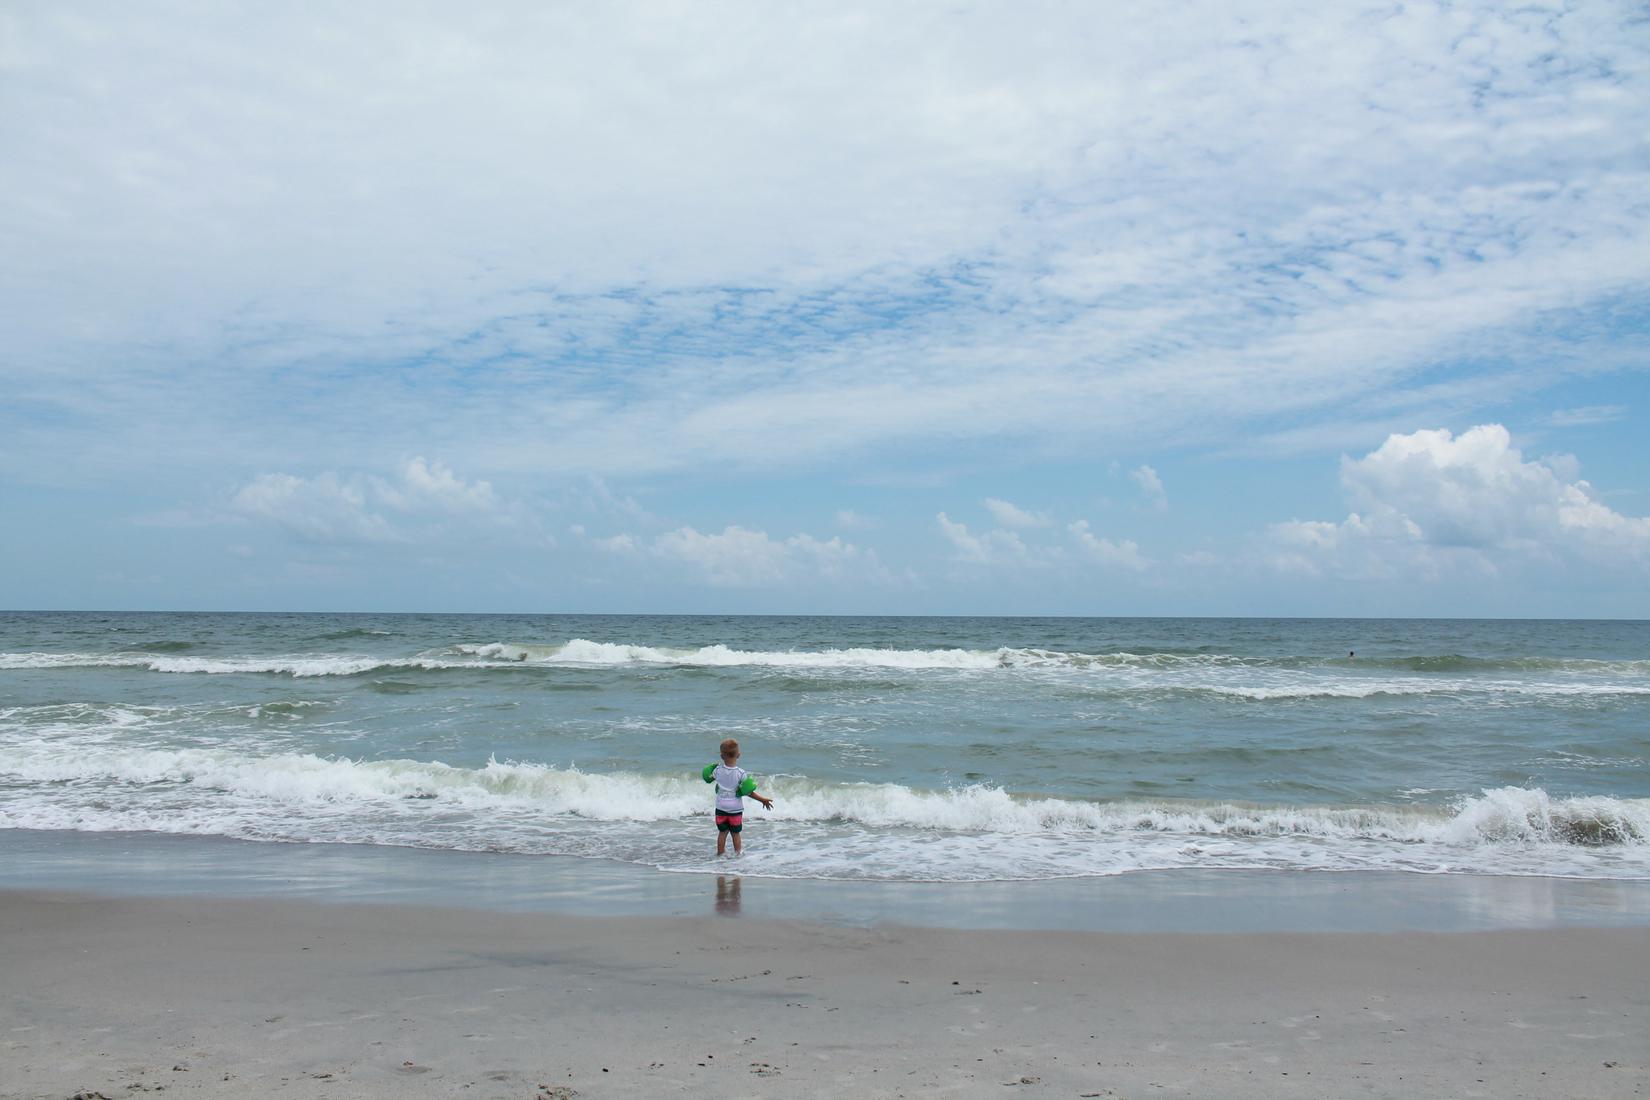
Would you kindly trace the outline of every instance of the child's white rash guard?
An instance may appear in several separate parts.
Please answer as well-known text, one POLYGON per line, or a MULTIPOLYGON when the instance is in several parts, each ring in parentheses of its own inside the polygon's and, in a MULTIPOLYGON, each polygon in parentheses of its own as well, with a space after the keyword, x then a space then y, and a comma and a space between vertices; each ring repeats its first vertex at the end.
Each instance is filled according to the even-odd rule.
POLYGON ((743 813, 743 799, 737 792, 740 785, 749 774, 744 768, 719 763, 713 771, 713 780, 716 786, 716 810, 728 813, 743 813))

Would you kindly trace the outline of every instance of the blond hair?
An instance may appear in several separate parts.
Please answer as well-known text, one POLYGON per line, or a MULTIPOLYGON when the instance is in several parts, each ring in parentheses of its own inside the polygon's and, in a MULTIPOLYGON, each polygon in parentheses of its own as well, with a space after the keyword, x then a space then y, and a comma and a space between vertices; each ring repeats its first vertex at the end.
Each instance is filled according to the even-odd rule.
POLYGON ((729 738, 724 740, 720 744, 720 754, 723 760, 730 760, 737 756, 739 752, 739 742, 735 739, 729 738))

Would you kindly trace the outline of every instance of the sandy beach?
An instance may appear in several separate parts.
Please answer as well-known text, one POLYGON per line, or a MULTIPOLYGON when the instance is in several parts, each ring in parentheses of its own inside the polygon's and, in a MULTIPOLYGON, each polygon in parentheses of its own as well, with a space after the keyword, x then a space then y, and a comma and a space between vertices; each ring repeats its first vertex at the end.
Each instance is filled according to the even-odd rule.
POLYGON ((261 900, 114 898, 50 891, 0 891, 4 986, 0 1015, 0 1095, 15 1097, 130 1096, 149 1091, 196 1095, 571 1097, 717 1096, 1358 1096, 1631 1097, 1650 1091, 1650 927, 1437 934, 1183 934, 1028 932, 845 927, 740 917, 730 882, 718 914, 701 917, 595 917, 261 900))

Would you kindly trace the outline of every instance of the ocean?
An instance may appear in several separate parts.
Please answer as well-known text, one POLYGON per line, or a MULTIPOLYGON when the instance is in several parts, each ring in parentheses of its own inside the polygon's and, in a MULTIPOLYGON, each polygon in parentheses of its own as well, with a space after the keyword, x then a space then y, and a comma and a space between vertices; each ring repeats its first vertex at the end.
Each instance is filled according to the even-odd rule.
POLYGON ((346 845, 574 857, 665 872, 716 872, 710 791, 698 774, 730 736, 775 809, 747 804, 742 877, 971 883, 1117 876, 1146 871, 1332 871, 1650 881, 1650 622, 1632 621, 1152 619, 330 614, 0 613, 0 830, 196 836, 271 844, 346 845))

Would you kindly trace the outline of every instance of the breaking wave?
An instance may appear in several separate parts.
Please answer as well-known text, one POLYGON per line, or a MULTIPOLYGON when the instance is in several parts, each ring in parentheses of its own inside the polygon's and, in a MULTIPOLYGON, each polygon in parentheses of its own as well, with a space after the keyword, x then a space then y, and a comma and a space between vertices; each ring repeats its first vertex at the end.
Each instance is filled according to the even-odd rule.
POLYGON ((1212 695, 1241 700, 1347 699, 1477 692, 1508 696, 1650 696, 1650 662, 1531 658, 1494 661, 1456 656, 1353 659, 1288 657, 1258 658, 1218 654, 1130 653, 1089 654, 1031 648, 965 649, 848 648, 809 650, 740 650, 722 644, 675 648, 573 639, 559 644, 463 643, 409 655, 309 654, 266 656, 200 656, 145 652, 93 653, 0 652, 0 670, 124 668, 167 674, 242 675, 268 674, 295 677, 352 677, 370 673, 646 667, 757 669, 813 676, 884 674, 982 674, 1003 671, 1054 675, 1063 683, 1098 691, 1135 691, 1145 688, 1212 695))
MULTIPOLYGON (((489 667, 488 663, 437 656, 387 657, 332 655, 308 655, 253 657, 171 657, 140 653, 94 654, 68 653, 0 653, 0 670, 98 668, 127 668, 168 674, 277 674, 295 677, 355 676, 375 671, 464 669, 489 667)), ((493 667, 510 667, 504 663, 495 663, 493 667)))
MULTIPOLYGON (((836 784, 778 776, 760 784, 778 803, 772 814, 748 814, 746 822, 781 833, 750 872, 805 876, 911 879, 1002 879, 1104 874, 1158 867, 1268 867, 1292 869, 1387 869, 1650 879, 1650 800, 1608 797, 1556 798, 1538 788, 1492 788, 1449 807, 1324 807, 1165 800, 1092 801, 1018 796, 989 785, 925 791, 896 784, 836 784), (833 862, 858 849, 857 863, 833 862)), ((0 827, 183 832, 266 840, 413 845, 423 847, 603 856, 672 867, 709 803, 697 776, 609 774, 492 759, 477 768, 407 760, 360 760, 295 753, 254 756, 219 748, 143 749, 93 743, 71 753, 49 740, 12 745, 0 759, 0 827)))

